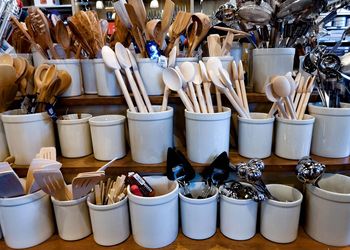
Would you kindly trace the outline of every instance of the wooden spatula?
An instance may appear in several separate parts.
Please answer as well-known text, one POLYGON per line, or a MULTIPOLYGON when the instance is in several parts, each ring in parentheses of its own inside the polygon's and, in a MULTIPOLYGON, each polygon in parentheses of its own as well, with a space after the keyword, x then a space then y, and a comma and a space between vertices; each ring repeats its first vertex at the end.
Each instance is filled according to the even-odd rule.
POLYGON ((34 170, 33 174, 36 182, 44 192, 52 196, 57 200, 63 201, 70 200, 72 199, 72 195, 70 191, 68 189, 62 175, 61 171, 56 169, 42 169, 38 170, 34 170))
MULTIPOLYGON (((173 19, 173 16, 175 8, 175 4, 170 0, 166 0, 164 6, 163 10, 163 14, 161 22, 161 26, 159 34, 157 41, 159 45, 163 50, 166 44, 164 43, 165 37, 168 31, 173 19)), ((169 51, 170 52, 171 48, 169 51)))
POLYGON ((188 13, 183 11, 179 11, 172 25, 172 31, 169 43, 165 51, 165 55, 168 55, 174 45, 176 40, 180 35, 182 33, 185 31, 188 24, 191 18, 191 13, 188 13))
POLYGON ((90 172, 78 174, 77 177, 74 178, 72 182, 72 187, 73 199, 78 199, 85 196, 92 190, 94 186, 104 179, 105 175, 106 174, 102 171, 100 172, 90 172))

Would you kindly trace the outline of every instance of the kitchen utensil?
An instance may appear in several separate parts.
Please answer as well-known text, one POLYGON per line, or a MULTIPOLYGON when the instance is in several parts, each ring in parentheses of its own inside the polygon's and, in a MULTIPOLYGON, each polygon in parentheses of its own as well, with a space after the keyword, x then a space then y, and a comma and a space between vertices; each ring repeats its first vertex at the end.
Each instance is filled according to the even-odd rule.
POLYGON ((27 194, 33 193, 39 190, 40 188, 36 182, 35 181, 34 176, 33 174, 34 170, 41 169, 55 169, 59 170, 61 168, 62 164, 54 160, 47 159, 41 158, 34 158, 30 164, 30 165, 27 172, 26 181, 26 185, 25 189, 27 194))
POLYGON ((183 11, 179 11, 176 16, 174 21, 172 25, 172 30, 169 42, 165 50, 165 55, 168 55, 175 43, 175 42, 180 35, 182 33, 185 31, 187 26, 190 21, 191 17, 191 14, 183 11))
POLYGON ((309 80, 310 82, 311 76, 307 76, 309 77, 306 79, 303 77, 301 77, 296 93, 294 100, 293 105, 297 111, 297 107, 299 106, 299 102, 302 94, 305 90, 305 84, 307 87, 309 80))
POLYGON ((196 94, 194 88, 192 81, 194 80, 195 74, 195 70, 193 64, 189 62, 184 62, 179 66, 182 76, 184 77, 183 80, 188 83, 188 85, 190 92, 191 99, 194 106, 194 109, 196 113, 200 113, 200 109, 196 94))
POLYGON ((104 62, 107 66, 108 67, 114 70, 116 76, 119 84, 123 93, 125 99, 127 103, 128 107, 132 112, 136 112, 136 110, 133 103, 131 98, 130 97, 129 93, 123 78, 120 72, 121 67, 120 66, 117 60, 116 55, 113 50, 109 47, 105 45, 102 49, 102 55, 104 62))
POLYGON ((172 68, 167 68, 165 69, 164 69, 162 77, 165 84, 168 88, 172 90, 177 92, 179 95, 187 110, 191 112, 194 112, 192 105, 182 88, 182 80, 180 76, 176 70, 172 68))
POLYGON ((205 64, 200 59, 199 63, 200 69, 200 73, 203 81, 204 91, 206 102, 208 109, 208 113, 214 113, 210 90, 210 80, 208 75, 207 72, 205 64))
POLYGON ((105 175, 103 171, 101 172, 93 172, 81 173, 76 176, 72 181, 72 192, 73 198, 74 200, 79 199, 87 195, 92 190, 94 186, 104 179, 105 175))
POLYGON ((142 27, 142 31, 145 32, 146 30, 146 25, 147 17, 146 10, 144 4, 142 0, 129 0, 128 3, 132 6, 133 6, 134 11, 137 13, 138 21, 141 25, 142 27))
POLYGON ((219 76, 222 82, 229 90, 236 103, 237 103, 240 108, 240 111, 244 113, 245 115, 244 117, 250 118, 250 116, 246 111, 244 108, 243 104, 237 95, 233 88, 231 80, 230 80, 228 72, 222 67, 220 65, 219 70, 219 76))
POLYGON ((246 117, 245 113, 244 113, 234 99, 230 93, 230 91, 222 84, 220 79, 219 78, 219 77, 211 67, 210 66, 209 68, 207 63, 209 78, 210 76, 211 80, 220 91, 224 93, 230 102, 239 114, 242 117, 246 117))
POLYGON ((272 86, 274 91, 277 95, 281 97, 285 104, 288 112, 291 116, 292 119, 297 119, 294 109, 289 98, 288 99, 289 94, 290 96, 291 90, 290 84, 287 78, 283 76, 276 76, 278 77, 274 77, 272 81, 272 86))
POLYGON ((42 169, 38 170, 34 170, 33 174, 36 182, 44 192, 52 196, 57 200, 63 201, 70 200, 72 199, 72 195, 70 191, 68 189, 62 175, 61 171, 57 169, 42 169))
POLYGON ((308 83, 306 90, 306 92, 302 94, 304 95, 301 99, 302 101, 300 107, 300 111, 301 112, 297 113, 297 119, 302 120, 304 116, 310 96, 312 92, 314 87, 314 83, 316 76, 313 76, 308 83))
POLYGON ((212 34, 207 37, 208 47, 209 55, 212 57, 216 56, 220 56, 221 54, 221 45, 220 36, 217 34, 212 34))
POLYGON ((244 71, 242 62, 240 59, 238 66, 238 77, 240 84, 241 94, 242 92, 242 97, 244 108, 249 115, 249 108, 247 98, 246 90, 244 80, 244 71))
POLYGON ((265 91, 266 97, 267 97, 269 101, 277 103, 278 110, 281 112, 283 118, 289 119, 288 118, 288 116, 283 105, 282 106, 281 98, 275 94, 273 90, 272 83, 268 83, 265 87, 265 91))
POLYGON ((3 198, 8 198, 20 196, 25 194, 24 188, 23 187, 18 177, 14 172, 13 170, 9 171, 4 171, 0 172, 0 197, 3 198))
POLYGON ((147 113, 147 110, 145 104, 144 104, 141 96, 134 79, 130 69, 131 65, 132 66, 127 52, 125 47, 120 43, 116 43, 115 48, 115 53, 120 66, 125 70, 126 74, 136 102, 139 112, 143 113, 147 113))
POLYGON ((223 42, 222 48, 221 51, 221 56, 225 56, 230 54, 230 50, 231 50, 234 38, 234 33, 230 31, 228 31, 226 36, 223 42))
POLYGON ((19 81, 23 76, 26 71, 27 64, 25 59, 21 57, 15 57, 17 58, 13 58, 13 67, 15 68, 16 72, 16 80, 19 81))
POLYGON ((50 91, 49 99, 48 103, 53 104, 56 102, 57 97, 61 95, 70 87, 72 80, 71 76, 70 75, 67 71, 62 70, 58 70, 58 74, 57 76, 59 80, 56 85, 57 85, 52 91, 51 93, 50 91))
POLYGON ((67 29, 62 20, 58 20, 55 27, 55 35, 57 42, 61 44, 64 49, 66 54, 66 58, 69 59, 70 57, 71 38, 71 37, 67 29))
POLYGON ((202 114, 203 113, 208 113, 207 110, 207 105, 206 105, 202 90, 201 85, 202 87, 202 78, 200 70, 200 65, 197 63, 193 63, 195 71, 195 76, 193 80, 194 85, 196 89, 196 91, 198 98, 202 114))
POLYGON ((13 66, 13 59, 11 55, 4 53, 5 54, 1 54, 0 57, 0 64, 2 65, 6 65, 13 66))
POLYGON ((195 39, 196 34, 198 26, 198 23, 193 21, 187 26, 186 33, 186 35, 188 43, 187 57, 188 57, 192 56, 194 48, 192 46, 195 39))
POLYGON ((5 111, 15 98, 18 88, 18 84, 15 84, 16 78, 16 72, 14 68, 14 67, 7 65, 0 65, 0 76, 1 74, 0 81, 0 112, 1 112, 5 111))
POLYGON ((48 47, 50 51, 51 56, 55 59, 59 59, 59 57, 54 49, 53 44, 50 33, 50 27, 47 19, 45 15, 39 8, 35 7, 30 7, 29 9, 28 7, 28 12, 31 18, 32 26, 37 36, 45 42, 48 47))
POLYGON ((157 41, 159 45, 163 50, 167 44, 164 42, 166 34, 168 31, 172 21, 175 7, 175 4, 170 0, 166 0, 164 4, 163 11, 163 13, 161 23, 161 27, 159 33, 158 39, 157 41))
POLYGON ((231 65, 232 67, 233 77, 234 81, 234 85, 236 89, 237 94, 242 103, 244 103, 242 93, 240 81, 238 72, 238 68, 236 64, 235 60, 233 60, 231 65))
POLYGON ((199 13, 194 13, 192 16, 192 21, 196 23, 197 23, 197 27, 194 39, 192 43, 192 45, 189 49, 188 55, 191 56, 194 49, 196 49, 198 46, 207 35, 211 27, 211 22, 209 16, 203 13, 201 13, 197 12, 199 13))
POLYGON ((302 183, 311 184, 319 188, 318 183, 318 182, 322 177, 325 172, 326 168, 326 166, 314 160, 307 156, 299 160, 295 170, 298 180, 302 182, 302 183))
MULTIPOLYGON (((159 33, 161 28, 161 20, 157 19, 152 19, 146 23, 146 29, 145 31, 150 40, 156 40, 158 44, 159 37, 159 33)), ((158 45, 160 46, 159 43, 158 45)))
MULTIPOLYGON (((165 85, 163 97, 161 109, 161 111, 165 111, 167 109, 168 99, 169 96, 171 92, 171 90, 165 85)), ((170 52, 169 55, 168 63, 168 67, 175 67, 176 59, 177 50, 177 46, 174 46, 170 52)))
POLYGON ((139 72, 136 60, 134 56, 130 51, 131 50, 126 49, 127 52, 131 63, 132 67, 137 83, 142 95, 144 101, 145 101, 148 111, 149 113, 154 112, 152 106, 145 88, 144 85, 143 81, 139 72))
POLYGON ((56 148, 54 147, 43 147, 43 149, 42 147, 36 157, 39 158, 49 160, 56 161, 57 159, 56 152, 56 148))

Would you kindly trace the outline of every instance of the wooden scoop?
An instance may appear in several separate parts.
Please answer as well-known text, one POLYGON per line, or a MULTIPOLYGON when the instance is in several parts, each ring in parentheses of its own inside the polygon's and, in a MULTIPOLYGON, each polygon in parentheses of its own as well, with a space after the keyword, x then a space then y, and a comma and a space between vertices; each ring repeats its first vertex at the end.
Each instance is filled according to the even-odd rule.
POLYGON ((58 43, 60 43, 65 51, 66 55, 66 58, 70 59, 70 57, 71 37, 67 29, 62 20, 58 20, 55 27, 55 36, 58 43))

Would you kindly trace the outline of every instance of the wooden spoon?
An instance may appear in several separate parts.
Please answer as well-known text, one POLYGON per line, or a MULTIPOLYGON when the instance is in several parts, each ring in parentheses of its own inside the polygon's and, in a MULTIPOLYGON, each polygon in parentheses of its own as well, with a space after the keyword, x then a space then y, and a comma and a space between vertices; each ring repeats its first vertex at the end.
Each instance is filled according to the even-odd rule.
MULTIPOLYGON (((172 21, 175 8, 175 4, 170 0, 165 0, 164 6, 163 9, 163 13, 161 23, 161 27, 159 33, 158 39, 157 41, 161 48, 164 49, 166 45, 165 40, 166 33, 168 32, 170 26, 172 21)), ((171 51, 170 49, 169 52, 171 51)))
POLYGON ((207 106, 205 102, 201 86, 202 84, 202 78, 200 70, 200 67, 198 63, 193 63, 195 71, 195 76, 193 82, 195 86, 201 110, 202 113, 208 113, 207 110, 207 106))
MULTIPOLYGON (((221 61, 216 57, 211 57, 207 62, 206 68, 207 66, 207 71, 209 71, 209 69, 214 71, 217 76, 219 76, 219 73, 217 65, 221 65, 221 61)), ((218 112, 222 112, 222 105, 221 94, 215 83, 215 91, 216 95, 217 105, 218 112)))
POLYGON ((57 75, 57 77, 59 81, 56 82, 53 89, 48 93, 49 97, 48 98, 48 103, 52 104, 53 105, 56 101, 58 96, 62 95, 70 86, 72 81, 72 79, 70 75, 67 71, 62 70, 58 70, 57 75))
POLYGON ((117 79, 123 93, 125 99, 127 103, 129 110, 133 112, 137 112, 131 98, 130 97, 129 93, 123 78, 120 72, 121 67, 120 66, 116 57, 116 55, 114 51, 109 47, 105 45, 102 49, 102 57, 106 66, 114 70, 117 79))
POLYGON ((179 67, 182 74, 184 78, 183 80, 188 83, 188 85, 190 92, 191 99, 194 106, 194 109, 196 113, 200 113, 200 107, 197 98, 192 81, 194 80, 195 74, 195 69, 192 63, 188 62, 183 62, 179 67))
POLYGON ((0 65, 0 112, 2 112, 6 110, 10 105, 14 99, 17 93, 18 88, 18 84, 15 83, 16 79, 16 73, 15 68, 9 65, 0 65))
POLYGON ((137 14, 138 20, 142 27, 142 29, 145 33, 146 29, 147 15, 143 0, 129 0, 128 2, 134 9, 137 14))
POLYGON ((4 53, 5 54, 1 54, 0 57, 0 65, 6 65, 13 66, 13 59, 11 55, 4 53))
POLYGON ((180 35, 185 31, 187 26, 190 21, 191 17, 191 14, 183 11, 179 11, 177 14, 175 19, 172 25, 172 31, 169 42, 165 50, 165 55, 168 55, 171 50, 175 44, 175 42, 180 35))
POLYGON ((249 108, 247 98, 246 90, 244 80, 244 71, 242 62, 240 59, 238 66, 238 77, 240 85, 240 87, 242 95, 243 102, 244 108, 249 115, 249 108))
POLYGON ((290 95, 291 91, 290 83, 289 83, 288 79, 284 76, 276 76, 272 81, 272 86, 274 91, 277 95, 281 97, 285 104, 287 109, 290 114, 292 119, 296 119, 296 115, 292 105, 288 97, 290 95))
POLYGON ((204 92, 209 114, 210 113, 214 113, 214 112, 211 95, 210 88, 211 83, 210 82, 209 76, 208 76, 205 64, 200 59, 199 63, 201 76, 203 81, 204 91, 204 92))
POLYGON ((18 58, 13 58, 13 65, 16 71, 16 80, 20 80, 18 79, 22 78, 26 71, 27 66, 26 61, 25 59, 21 57, 16 57, 18 58))
POLYGON ((211 22, 209 16, 203 13, 196 13, 192 15, 192 21, 196 23, 197 23, 197 25, 196 34, 191 47, 190 47, 188 55, 190 56, 193 54, 193 50, 197 48, 198 46, 207 35, 207 34, 211 27, 211 22))
POLYGON ((71 37, 67 29, 62 20, 58 20, 55 27, 55 34, 57 42, 61 44, 64 49, 66 54, 66 58, 70 58, 70 57, 71 37))
POLYGON ((234 81, 234 85, 236 89, 237 94, 242 103, 244 103, 242 93, 241 87, 239 79, 238 68, 236 64, 235 60, 233 60, 231 65, 233 76, 234 81))
POLYGON ((281 113, 282 117, 286 119, 289 119, 289 117, 286 111, 285 110, 284 106, 283 106, 281 101, 281 97, 277 96, 274 92, 273 90, 272 83, 268 83, 265 87, 265 94, 269 101, 276 103, 278 108, 281 113))
POLYGON ((117 57, 117 59, 121 67, 125 70, 127 77, 128 80, 133 93, 139 112, 143 113, 147 113, 147 110, 137 86, 130 69, 131 65, 132 67, 126 48, 120 43, 116 43, 115 48, 115 53, 117 57))
MULTIPOLYGON (((167 87, 169 86, 165 85, 163 97, 161 109, 161 111, 165 111, 167 108, 168 100, 169 94, 170 96, 171 90, 167 87)), ((176 61, 177 48, 175 45, 170 52, 169 55, 168 63, 168 67, 175 67, 176 61)))
POLYGON ((176 70, 172 68, 167 68, 163 70, 163 74, 162 75, 163 81, 168 88, 172 90, 177 92, 182 101, 186 108, 189 112, 194 112, 192 105, 182 88, 182 84, 183 82, 180 76, 176 70))

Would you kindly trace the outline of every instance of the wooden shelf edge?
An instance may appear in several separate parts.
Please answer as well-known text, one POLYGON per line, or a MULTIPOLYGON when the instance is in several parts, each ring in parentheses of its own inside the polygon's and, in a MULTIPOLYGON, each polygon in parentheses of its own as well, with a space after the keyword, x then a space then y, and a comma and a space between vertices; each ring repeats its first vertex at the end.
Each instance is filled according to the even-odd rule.
MULTIPOLYGON (((160 173, 164 174, 166 171, 166 162, 158 164, 141 164, 133 161, 130 152, 124 157, 116 161, 107 169, 107 173, 114 175, 125 173, 129 171, 136 171, 142 173, 160 173)), ((94 171, 102 166, 107 162, 96 160, 92 155, 80 158, 70 158, 58 157, 58 161, 63 165, 61 169, 63 174, 70 175, 77 174, 81 172, 94 171)), ((294 172, 297 162, 298 161, 284 159, 274 155, 263 160, 265 164, 265 172, 294 172)), ((318 156, 310 156, 314 159, 326 165, 328 171, 330 172, 350 170, 350 157, 337 159, 320 157, 318 156)), ((234 164, 241 162, 247 162, 249 159, 243 157, 238 154, 237 151, 230 151, 230 161, 234 164)), ((28 166, 16 166, 15 164, 14 169, 22 177, 26 175, 28 166)), ((198 173, 202 172, 208 164, 204 164, 192 163, 192 165, 198 173)))
MULTIPOLYGON (((191 249, 195 250, 210 249, 258 249, 262 250, 279 249, 297 250, 300 249, 316 250, 325 249, 331 249, 333 248, 312 239, 306 234, 302 228, 299 228, 298 237, 294 242, 286 244, 280 244, 272 242, 264 238, 261 234, 257 234, 251 239, 243 241, 235 241, 224 236, 218 228, 215 235, 208 239, 202 240, 193 240, 184 236, 182 232, 179 232, 177 239, 171 244, 163 248, 164 250, 177 249, 191 249)), ((35 250, 61 250, 68 249, 83 250, 87 249, 94 250, 102 250, 108 248, 101 246, 94 242, 93 236, 91 235, 81 240, 75 241, 65 241, 59 238, 57 234, 56 234, 42 244, 28 249, 35 250)), ((117 249, 146 249, 136 244, 131 234, 127 240, 120 244, 113 247, 117 249)), ((4 241, 0 239, 0 249, 6 250, 10 250, 10 248, 6 246, 4 241)), ((350 249, 347 247, 336 247, 340 250, 345 249, 350 249)))

